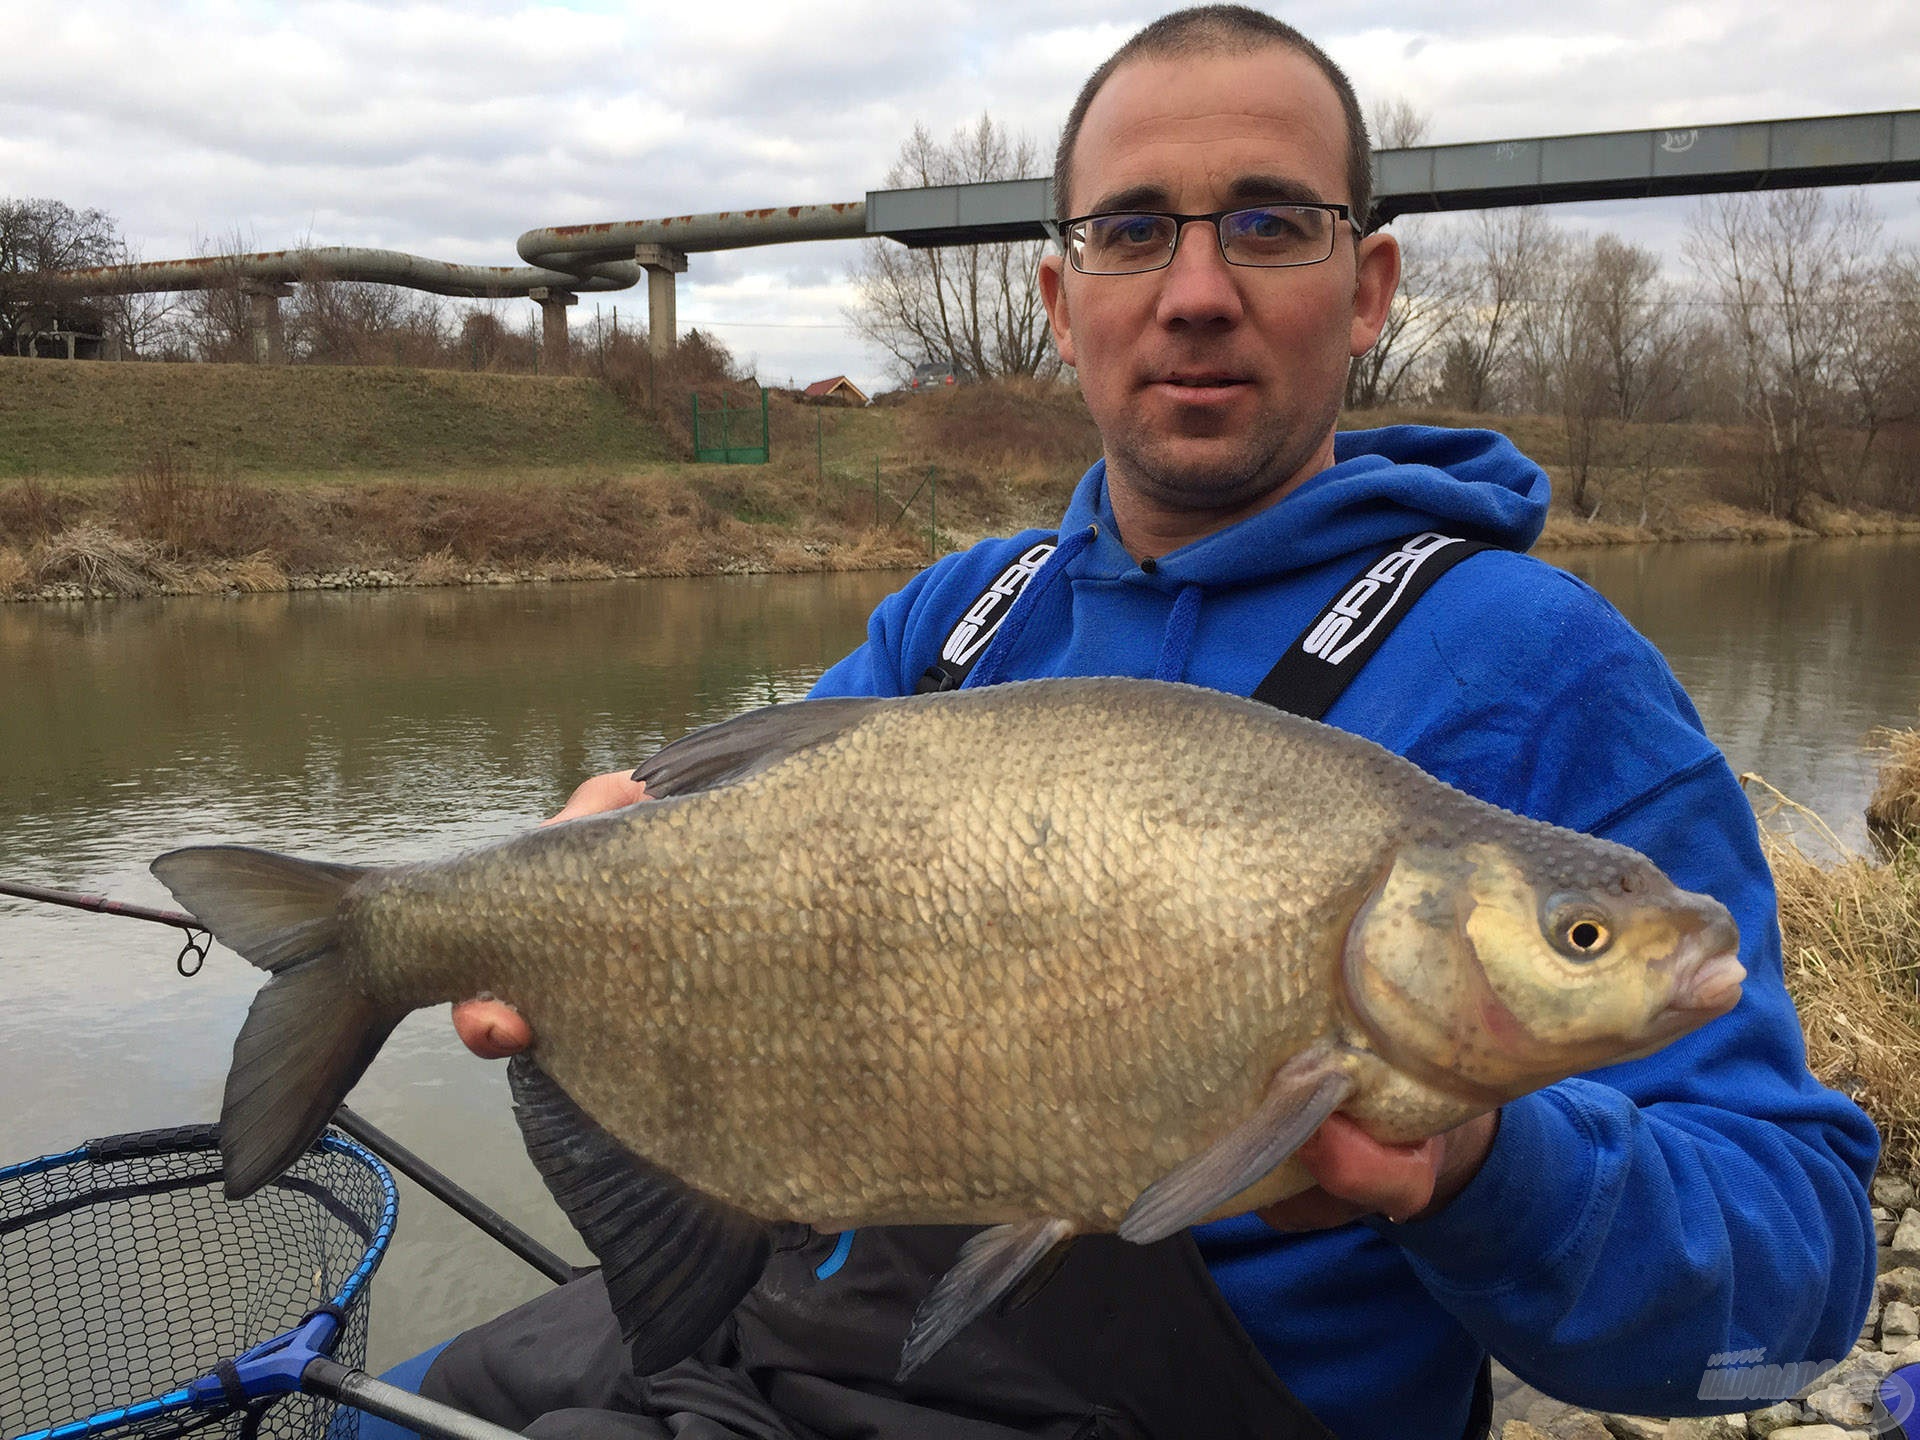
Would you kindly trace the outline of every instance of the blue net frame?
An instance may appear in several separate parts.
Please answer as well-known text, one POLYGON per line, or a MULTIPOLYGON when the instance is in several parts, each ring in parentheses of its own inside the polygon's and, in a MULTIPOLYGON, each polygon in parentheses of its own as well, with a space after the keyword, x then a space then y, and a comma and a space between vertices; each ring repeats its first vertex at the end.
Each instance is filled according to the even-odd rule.
POLYGON ((0 1169, 0 1437, 69 1440, 98 1435, 150 1440, 196 1432, 215 1440, 355 1440, 357 1412, 253 1377, 264 1362, 232 1364, 296 1328, 340 1364, 357 1367, 364 1359, 371 1279, 386 1251, 397 1219, 397 1189, 387 1166, 356 1142, 330 1130, 281 1177, 240 1202, 223 1198, 217 1126, 203 1125, 112 1137, 0 1169))

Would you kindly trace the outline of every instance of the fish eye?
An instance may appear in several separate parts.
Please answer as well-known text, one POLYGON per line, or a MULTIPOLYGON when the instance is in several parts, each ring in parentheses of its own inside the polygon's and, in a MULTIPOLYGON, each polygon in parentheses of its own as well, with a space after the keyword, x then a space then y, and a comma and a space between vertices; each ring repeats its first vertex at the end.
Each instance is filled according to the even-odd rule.
POLYGON ((1584 954, 1596 953, 1608 943, 1610 935, 1605 926, 1591 919, 1580 919, 1567 928, 1565 937, 1570 947, 1584 954))
POLYGON ((1547 933, 1553 946, 1570 960, 1583 961, 1595 959, 1608 950, 1613 938, 1613 931, 1605 916, 1589 903, 1558 898, 1548 906, 1549 919, 1547 933))

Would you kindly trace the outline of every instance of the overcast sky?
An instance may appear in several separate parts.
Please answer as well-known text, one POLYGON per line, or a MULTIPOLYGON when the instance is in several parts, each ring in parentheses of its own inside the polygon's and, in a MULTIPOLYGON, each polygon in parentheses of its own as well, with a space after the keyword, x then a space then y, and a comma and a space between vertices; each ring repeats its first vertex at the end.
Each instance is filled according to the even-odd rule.
MULTIPOLYGON (((516 264, 515 236, 537 226, 857 198, 876 187, 916 121, 942 136, 985 111, 1047 150, 1083 76, 1161 6, 1065 0, 971 5, 944 0, 842 0, 834 5, 613 3, 208 3, 0 0, 0 196, 47 196, 108 211, 144 259, 176 259, 238 236, 249 250, 338 244, 393 248, 464 263, 516 264)), ((1867 0, 1836 11, 1804 0, 1618 0, 1607 7, 1504 0, 1327 4, 1316 0, 1274 11, 1316 38, 1352 75, 1364 101, 1403 96, 1432 117, 1431 143, 1920 107, 1920 53, 1911 0, 1867 0)), ((854 242, 695 255, 680 282, 680 325, 710 327, 772 384, 845 373, 879 384, 889 363, 845 325, 854 242)), ((1557 207, 1562 222, 1675 250, 1691 201, 1557 207)), ((1920 242, 1920 185, 1870 190, 1895 237, 1920 242)), ((581 299, 576 325, 598 304, 643 317, 644 289, 581 299)))

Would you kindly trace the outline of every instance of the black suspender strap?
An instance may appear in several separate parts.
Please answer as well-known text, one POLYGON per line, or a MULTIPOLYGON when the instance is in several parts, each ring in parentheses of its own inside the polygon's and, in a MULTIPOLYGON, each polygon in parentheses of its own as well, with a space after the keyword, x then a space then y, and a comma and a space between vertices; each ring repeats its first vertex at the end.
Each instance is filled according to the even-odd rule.
MULTIPOLYGON (((1425 531, 1395 544, 1377 555, 1309 623, 1253 692, 1252 698, 1310 719, 1321 719, 1415 601, 1448 569, 1471 555, 1496 546, 1425 531)), ((914 692, 924 694, 960 688, 1027 584, 1054 552, 1058 540, 1050 538, 1028 548, 986 587, 948 633, 938 658, 917 681, 914 692)))
POLYGON ((1259 685, 1251 697, 1310 719, 1321 719, 1415 601, 1446 571, 1466 557, 1495 546, 1425 531, 1396 544, 1374 558, 1302 631, 1259 685))
POLYGON ((960 689, 1028 582, 1057 548, 1057 536, 1032 545, 1009 565, 985 588, 948 634, 937 659, 916 682, 915 693, 921 694, 960 689))

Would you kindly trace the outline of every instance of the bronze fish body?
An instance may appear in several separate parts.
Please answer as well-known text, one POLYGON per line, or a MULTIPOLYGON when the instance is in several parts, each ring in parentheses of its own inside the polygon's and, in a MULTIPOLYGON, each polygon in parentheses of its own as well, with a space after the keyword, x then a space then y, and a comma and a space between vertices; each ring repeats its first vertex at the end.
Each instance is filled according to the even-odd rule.
POLYGON ((658 800, 530 833, 441 862, 362 871, 223 846, 172 851, 153 870, 222 941, 272 973, 237 1043, 222 1122, 229 1192, 256 1189, 309 1144, 400 1018, 415 1008, 490 992, 529 1017, 538 1068, 516 1064, 514 1092, 531 1154, 595 1252, 631 1272, 614 1301, 650 1366, 691 1351, 755 1280, 772 1221, 836 1230, 895 1222, 988 1224, 922 1308, 903 1356, 910 1370, 1072 1234, 1106 1230, 1143 1243, 1292 1194, 1311 1183, 1291 1153, 1337 1108, 1383 1140, 1421 1139, 1566 1075, 1654 1050, 1733 1006, 1743 978, 1732 919, 1716 901, 1680 891, 1635 851, 1501 811, 1450 788, 1372 742, 1218 692, 1142 680, 1040 680, 910 699, 809 701, 752 712, 669 745, 638 771, 658 800), (602 1201, 617 1170, 637 1201, 612 1213, 602 1201))

